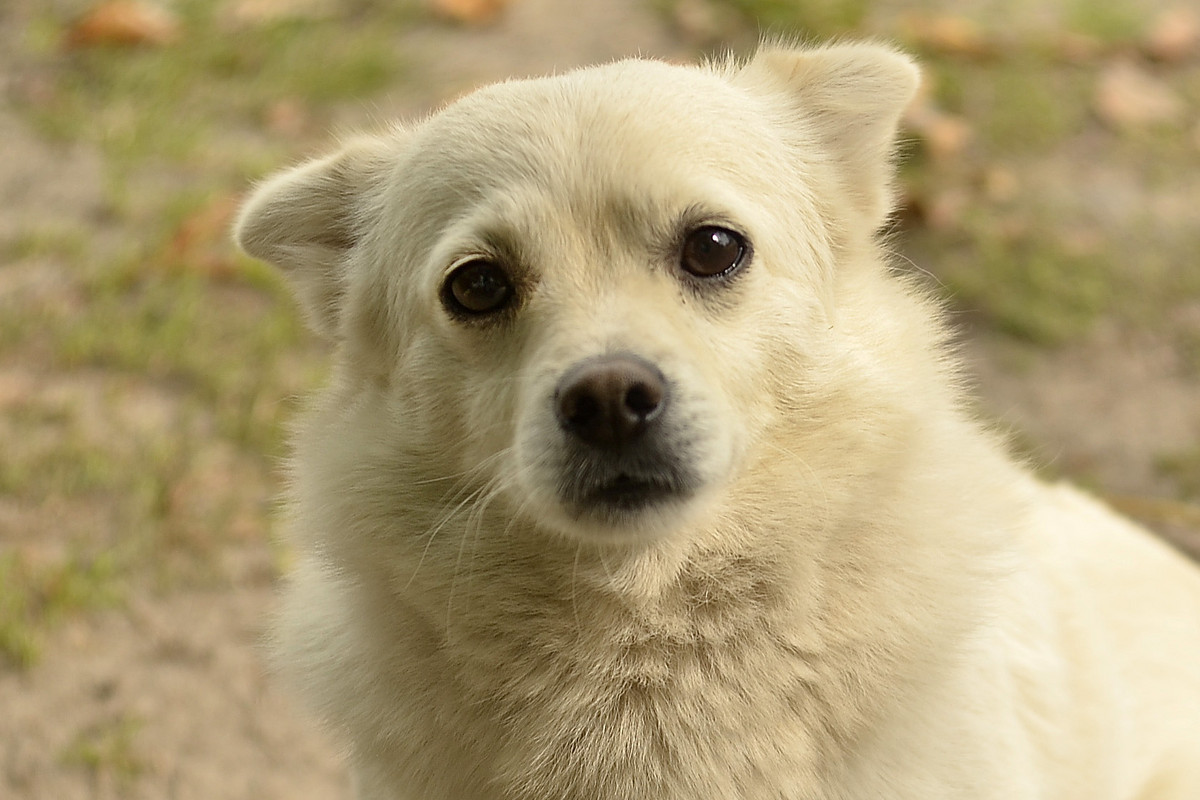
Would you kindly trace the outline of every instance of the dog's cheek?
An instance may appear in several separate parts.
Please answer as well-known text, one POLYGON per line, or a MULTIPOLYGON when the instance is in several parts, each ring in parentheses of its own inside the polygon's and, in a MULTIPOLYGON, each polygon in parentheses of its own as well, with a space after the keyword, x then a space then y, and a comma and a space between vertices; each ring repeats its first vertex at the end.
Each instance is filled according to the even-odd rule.
POLYGON ((521 367, 506 350, 492 348, 485 358, 463 359, 459 353, 442 349, 435 387, 426 393, 439 399, 437 405, 429 410, 435 417, 444 452, 457 458, 456 471, 471 475, 469 482, 472 486, 506 490, 514 481, 514 460, 522 417, 520 375, 521 367))
MULTIPOLYGON (((448 352, 444 344, 430 326, 417 322, 393 355, 386 380, 380 384, 370 380, 357 381, 359 395, 382 393, 387 409, 372 422, 373 435, 393 442, 396 448, 417 458, 431 476, 444 476, 461 472, 460 459, 469 453, 474 459, 481 411, 471 405, 481 379, 448 352)), ((347 406, 360 402, 359 398, 351 397, 346 400, 347 406)))
POLYGON ((772 416, 771 383, 781 363, 769 352, 770 339, 763 335, 763 318, 752 313, 740 313, 725 321, 710 339, 704 350, 707 357, 696 361, 697 377, 692 381, 703 388, 698 403, 712 422, 713 440, 724 440, 729 460, 737 459, 761 431, 768 427, 772 416))
POLYGON ((453 397, 457 402, 446 402, 440 412, 448 434, 461 441, 460 451, 467 469, 479 470, 479 480, 493 480, 502 472, 497 461, 512 447, 513 423, 515 412, 511 381, 496 375, 469 370, 464 374, 456 375, 456 391, 445 395, 447 399, 453 397))
POLYGON ((553 400, 559 378, 569 365, 570 359, 542 359, 541 368, 533 369, 527 366, 520 381, 514 403, 512 438, 512 465, 514 482, 524 501, 544 511, 558 506, 557 486, 561 477, 565 440, 555 415, 553 400))
POLYGON ((662 442, 679 467, 700 492, 722 485, 728 477, 743 434, 738 416, 721 382, 721 370, 708 363, 703 350, 696 348, 702 343, 697 339, 690 347, 673 348, 648 346, 643 356, 653 363, 665 376, 669 386, 670 400, 663 422, 664 426, 662 442))

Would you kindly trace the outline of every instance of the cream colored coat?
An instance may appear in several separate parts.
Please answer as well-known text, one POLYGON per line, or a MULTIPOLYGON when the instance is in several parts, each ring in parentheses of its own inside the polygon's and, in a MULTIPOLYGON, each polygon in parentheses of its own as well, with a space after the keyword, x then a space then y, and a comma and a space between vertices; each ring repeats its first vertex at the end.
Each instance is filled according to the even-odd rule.
POLYGON ((335 375, 297 431, 289 528, 301 561, 285 592, 275 648, 282 671, 349 744, 360 798, 375 800, 832 800, 913 799, 1195 800, 1200 797, 1200 571, 1151 536, 1071 488, 1038 484, 966 413, 937 309, 910 281, 891 272, 875 236, 891 207, 889 156, 898 118, 916 88, 917 72, 906 58, 874 45, 764 49, 749 63, 690 68, 637 60, 480 90, 416 125, 350 141, 339 152, 268 179, 245 205, 237 235, 242 247, 288 272, 313 325, 335 344, 335 375), (560 374, 583 357, 632 350, 667 374, 692 438, 699 492, 616 528, 571 517, 557 499, 546 455, 559 445, 547 401, 560 374), (753 242, 753 260, 729 286, 692 291, 680 281, 670 237, 688 214, 736 225, 753 242), (439 294, 448 269, 482 252, 519 274, 520 302, 501 324, 465 324, 445 312, 439 294))

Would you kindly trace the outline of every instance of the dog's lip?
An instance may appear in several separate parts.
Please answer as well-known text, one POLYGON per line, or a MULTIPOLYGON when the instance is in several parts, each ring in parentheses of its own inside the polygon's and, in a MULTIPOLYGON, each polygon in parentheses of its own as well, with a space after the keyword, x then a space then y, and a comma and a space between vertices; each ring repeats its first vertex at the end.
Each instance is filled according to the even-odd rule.
POLYGON ((701 484, 691 465, 688 448, 684 442, 667 445, 651 441, 638 447, 614 453, 577 449, 568 452, 558 471, 557 493, 562 506, 572 516, 580 519, 589 518, 619 525, 631 523, 640 513, 686 500, 701 484))
POLYGON ((622 473, 611 480, 593 486, 580 494, 578 505, 583 508, 597 507, 627 511, 636 511, 655 504, 663 500, 681 495, 686 490, 677 481, 665 476, 638 476, 622 473))

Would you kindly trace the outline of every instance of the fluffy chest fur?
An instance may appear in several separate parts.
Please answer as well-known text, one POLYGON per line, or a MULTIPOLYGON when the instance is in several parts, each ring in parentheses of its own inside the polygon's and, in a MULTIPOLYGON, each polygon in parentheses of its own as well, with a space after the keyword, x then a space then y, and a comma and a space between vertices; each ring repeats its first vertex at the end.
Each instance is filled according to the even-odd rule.
MULTIPOLYGON (((331 715, 343 714, 351 705, 345 693, 363 689, 374 696, 368 707, 389 712, 374 728, 360 717, 343 721, 360 735, 359 746, 395 764, 397 742, 412 761, 406 765, 423 778, 421 797, 557 798, 704 797, 828 797, 844 769, 848 745, 863 734, 867 723, 895 712, 904 692, 879 692, 878 674, 912 667, 904 653, 863 652, 852 665, 816 633, 821 615, 813 574, 780 575, 780 567, 743 559, 685 565, 675 583, 650 599, 613 591, 609 569, 593 555, 565 558, 560 572, 532 570, 509 582, 467 573, 459 577, 456 597, 438 596, 448 606, 426 625, 414 624, 416 608, 384 621, 374 615, 384 608, 394 616, 406 608, 392 597, 346 610, 350 619, 375 619, 367 640, 338 653, 326 668, 331 682, 318 689, 331 715), (377 648, 382 641, 402 675, 374 676, 354 689, 345 679, 359 667, 358 647, 377 648)), ((925 655, 926 677, 936 674, 939 659, 925 655)), ((299 636, 312 637, 311 616, 299 636)), ((378 650, 365 658, 378 663, 378 650)))
POLYGON ((504 731, 492 755, 495 784, 514 798, 702 797, 716 791, 725 796, 756 796, 772 785, 815 786, 828 724, 844 725, 824 708, 819 688, 820 655, 798 634, 794 616, 803 612, 800 592, 783 592, 776 581, 747 564, 687 564, 675 584, 650 599, 615 593, 603 585, 610 580, 595 557, 584 557, 540 592, 524 587, 500 620, 467 612, 452 622, 446 655, 473 707, 487 711, 478 722, 504 731))

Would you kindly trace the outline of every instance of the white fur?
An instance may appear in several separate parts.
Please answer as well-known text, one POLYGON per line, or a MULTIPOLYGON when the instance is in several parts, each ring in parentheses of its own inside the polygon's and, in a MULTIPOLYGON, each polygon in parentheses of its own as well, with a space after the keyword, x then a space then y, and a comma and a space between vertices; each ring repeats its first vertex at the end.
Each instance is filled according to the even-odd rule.
POLYGON ((289 526, 302 560, 285 593, 276 646, 281 669, 349 743, 360 798, 375 800, 636 800, 940 798, 1200 799, 1200 572, 1148 535, 1072 489, 1037 484, 965 412, 936 306, 883 262, 875 235, 891 207, 889 156, 899 115, 916 88, 917 71, 905 57, 875 45, 846 45, 812 50, 765 48, 750 63, 691 68, 637 60, 480 90, 415 126, 368 137, 266 182, 247 203, 236 234, 242 247, 290 272, 312 321, 335 345, 335 374, 296 436, 289 526), (701 486, 692 498, 651 508, 631 522, 582 521, 557 500, 551 398, 560 375, 581 358, 618 351, 634 352, 668 375, 701 486), (692 291, 680 277, 673 237, 686 216, 738 226, 754 244, 751 264, 729 285, 692 291), (521 274, 519 308, 499 324, 463 324, 438 299, 448 270, 475 255, 502 261, 521 274))

